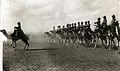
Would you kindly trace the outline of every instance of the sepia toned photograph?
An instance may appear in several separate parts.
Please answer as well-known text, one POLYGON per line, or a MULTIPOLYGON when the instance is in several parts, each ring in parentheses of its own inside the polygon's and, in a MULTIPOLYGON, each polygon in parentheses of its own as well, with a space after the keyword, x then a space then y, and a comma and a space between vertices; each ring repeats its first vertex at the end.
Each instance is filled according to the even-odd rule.
POLYGON ((120 71, 120 0, 1 0, 0 3, 1 10, 0 11, 1 20, 0 27, 0 52, 1 58, 0 63, 2 63, 1 71, 6 71, 120 71))

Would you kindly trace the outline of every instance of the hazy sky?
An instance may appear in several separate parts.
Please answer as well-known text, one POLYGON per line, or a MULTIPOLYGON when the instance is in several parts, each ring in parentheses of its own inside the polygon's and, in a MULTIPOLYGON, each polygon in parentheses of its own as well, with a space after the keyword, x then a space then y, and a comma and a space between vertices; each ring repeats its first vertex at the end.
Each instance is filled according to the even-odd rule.
POLYGON ((120 7, 120 0, 2 0, 2 18, 3 28, 7 29, 7 31, 13 31, 13 27, 18 25, 15 24, 19 21, 20 21, 22 25, 22 29, 26 32, 42 32, 50 30, 54 26, 60 25, 64 25, 68 23, 77 22, 79 21, 90 20, 93 25, 93 22, 97 20, 98 17, 103 17, 105 15, 107 16, 109 20, 108 19, 109 24, 111 20, 111 15, 114 14, 116 15, 117 19, 119 19, 120 21, 120 11, 119 13, 120 7))

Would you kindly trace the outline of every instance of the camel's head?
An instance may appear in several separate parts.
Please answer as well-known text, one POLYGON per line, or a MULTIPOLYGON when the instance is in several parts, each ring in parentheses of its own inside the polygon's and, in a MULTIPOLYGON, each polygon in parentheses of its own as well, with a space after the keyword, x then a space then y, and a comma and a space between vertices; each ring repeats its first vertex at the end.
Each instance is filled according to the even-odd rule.
POLYGON ((5 29, 1 30, 0 31, 0 32, 4 33, 2 34, 6 33, 6 30, 5 29))
POLYGON ((50 32, 46 32, 43 34, 48 34, 50 32))
POLYGON ((52 32, 54 31, 49 31, 52 32))

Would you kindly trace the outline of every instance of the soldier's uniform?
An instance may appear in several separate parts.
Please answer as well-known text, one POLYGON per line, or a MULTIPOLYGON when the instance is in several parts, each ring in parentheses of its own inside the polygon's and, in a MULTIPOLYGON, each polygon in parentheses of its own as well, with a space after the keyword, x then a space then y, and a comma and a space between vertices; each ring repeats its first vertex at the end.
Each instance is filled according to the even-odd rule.
POLYGON ((16 23, 18 24, 18 27, 14 27, 14 31, 13 34, 10 35, 13 37, 22 37, 22 36, 24 33, 21 28, 21 26, 20 22, 16 23))
POLYGON ((67 30, 68 29, 64 27, 66 26, 64 26, 63 25, 62 32, 66 32, 67 30))
POLYGON ((98 21, 94 23, 96 27, 95 30, 96 31, 98 32, 101 28, 101 22, 99 17, 98 20, 98 21))
POLYGON ((58 26, 57 31, 57 32, 61 32, 61 26, 58 26))
POLYGON ((116 19, 112 19, 111 24, 111 26, 114 26, 116 21, 116 19))
POLYGON ((117 36, 116 29, 116 19, 114 14, 112 17, 112 19, 111 24, 110 24, 112 28, 112 32, 114 36, 117 36))
POLYGON ((107 25, 107 21, 106 16, 103 17, 104 19, 102 23, 102 28, 104 29, 107 25))
POLYGON ((21 37, 24 33, 21 28, 21 26, 20 22, 16 23, 18 24, 18 27, 16 27, 17 29, 16 35, 17 37, 21 37))
POLYGON ((93 32, 90 27, 90 21, 88 21, 88 29, 91 34, 93 32))
POLYGON ((82 33, 84 29, 84 26, 82 21, 80 27, 80 32, 82 33))

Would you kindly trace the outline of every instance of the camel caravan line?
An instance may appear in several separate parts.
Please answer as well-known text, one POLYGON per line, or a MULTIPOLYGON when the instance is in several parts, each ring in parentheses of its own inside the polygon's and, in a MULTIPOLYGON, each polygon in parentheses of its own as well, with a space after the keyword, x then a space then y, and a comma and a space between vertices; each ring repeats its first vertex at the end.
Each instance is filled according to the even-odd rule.
POLYGON ((91 24, 90 21, 80 22, 70 24, 66 24, 66 25, 61 27, 60 25, 56 27, 53 27, 53 30, 43 33, 47 35, 51 44, 58 43, 59 43, 63 45, 71 46, 76 45, 77 47, 80 46, 92 46, 94 50, 95 49, 96 49, 97 46, 98 48, 99 40, 100 40, 102 44, 105 48, 110 50, 113 49, 117 49, 117 52, 120 52, 119 42, 120 40, 120 29, 118 20, 116 20, 116 16, 114 15, 111 16, 112 20, 109 26, 108 24, 107 17, 105 16, 103 16, 103 18, 102 22, 100 16, 95 23, 94 21, 95 30, 91 30, 91 26, 90 28, 91 24), (118 40, 116 40, 117 42, 117 46, 115 40, 116 38, 118 40))

